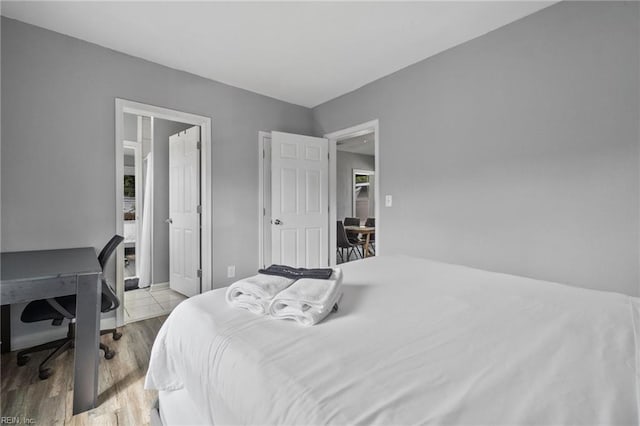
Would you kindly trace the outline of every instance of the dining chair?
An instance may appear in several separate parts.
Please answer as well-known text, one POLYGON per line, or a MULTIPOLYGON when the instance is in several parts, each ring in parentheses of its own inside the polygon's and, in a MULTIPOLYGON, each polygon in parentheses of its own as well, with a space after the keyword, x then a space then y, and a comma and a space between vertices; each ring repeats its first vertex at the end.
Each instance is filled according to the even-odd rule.
MULTIPOLYGON (((375 255, 375 232, 374 232, 370 234, 369 239, 369 246, 373 254, 375 255)), ((375 228, 375 218, 366 218, 365 225, 367 227, 371 227, 375 228)))
POLYGON ((350 242, 347 236, 344 226, 343 222, 338 220, 337 223, 337 253, 340 255, 341 263, 345 262, 344 258, 344 254, 345 248, 347 253, 347 263, 350 259, 350 255, 356 250, 356 245, 350 242))
MULTIPOLYGON (((356 245, 356 249, 360 257, 364 257, 364 241, 360 237, 359 233, 348 230, 346 232, 348 240, 353 244, 356 245)), ((344 222, 345 227, 348 226, 360 226, 360 218, 356 217, 345 217, 344 222)))
POLYGON ((360 226, 360 219, 356 217, 345 217, 344 221, 344 225, 347 226, 360 226))

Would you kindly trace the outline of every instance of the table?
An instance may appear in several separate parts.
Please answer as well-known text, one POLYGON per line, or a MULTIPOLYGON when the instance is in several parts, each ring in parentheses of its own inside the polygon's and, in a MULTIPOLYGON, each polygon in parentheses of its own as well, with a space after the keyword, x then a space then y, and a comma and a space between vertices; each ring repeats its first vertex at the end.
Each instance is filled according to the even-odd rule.
POLYGON ((74 363, 73 414, 77 414, 95 407, 97 402, 99 351, 101 284, 100 276, 102 272, 94 247, 14 252, 0 253, 0 303, 6 305, 73 294, 77 295, 75 348, 74 363))
POLYGON ((364 257, 369 257, 369 248, 370 238, 371 234, 375 234, 375 227, 359 226, 345 226, 345 231, 349 232, 358 233, 366 236, 364 248, 364 257))

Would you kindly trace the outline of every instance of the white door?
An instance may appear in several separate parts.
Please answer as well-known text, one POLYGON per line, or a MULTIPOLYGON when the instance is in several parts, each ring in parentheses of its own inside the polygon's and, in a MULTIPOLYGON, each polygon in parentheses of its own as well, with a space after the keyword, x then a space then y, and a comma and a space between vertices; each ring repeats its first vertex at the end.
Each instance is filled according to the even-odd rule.
POLYGON ((170 216, 168 220, 170 229, 170 288, 189 297, 199 294, 201 286, 199 274, 200 266, 200 216, 199 212, 200 198, 200 152, 199 148, 200 136, 200 126, 195 126, 169 137, 169 179, 170 187, 169 210, 170 216))
POLYGON ((271 149, 271 197, 272 263, 311 268, 328 266, 328 143, 326 139, 278 132, 272 132, 271 149))

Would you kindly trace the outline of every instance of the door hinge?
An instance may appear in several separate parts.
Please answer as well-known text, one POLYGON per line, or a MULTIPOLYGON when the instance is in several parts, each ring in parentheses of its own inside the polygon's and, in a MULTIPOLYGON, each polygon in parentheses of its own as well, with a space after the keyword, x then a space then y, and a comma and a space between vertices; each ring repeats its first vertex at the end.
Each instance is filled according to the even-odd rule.
POLYGON ((197 208, 197 212, 198 214, 202 214, 202 205, 198 205, 197 208))
POLYGON ((266 208, 263 208, 263 216, 266 216, 266 208))
POLYGON ((197 142, 197 149, 200 150, 201 148, 201 142, 197 142))
POLYGON ((202 277, 202 271, 203 270, 199 269, 197 271, 197 277, 200 278, 202 277))
POLYGON ((263 150, 263 159, 266 158, 266 153, 264 149, 263 150))

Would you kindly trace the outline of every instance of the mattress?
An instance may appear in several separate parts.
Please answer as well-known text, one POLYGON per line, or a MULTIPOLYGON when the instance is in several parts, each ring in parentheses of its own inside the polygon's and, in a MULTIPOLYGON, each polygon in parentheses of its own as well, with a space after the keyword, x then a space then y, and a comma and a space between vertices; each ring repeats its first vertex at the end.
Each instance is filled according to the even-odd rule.
POLYGON ((640 300, 626 295, 590 290, 416 258, 381 256, 342 265, 344 274, 341 309, 314 327, 302 327, 293 322, 272 319, 226 305, 223 288, 197 296, 180 304, 165 321, 153 346, 145 387, 165 391, 185 390, 204 421, 213 424, 221 406, 233 419, 224 423, 247 424, 336 424, 341 425, 364 424, 402 425, 425 424, 638 424, 638 328, 640 300))

